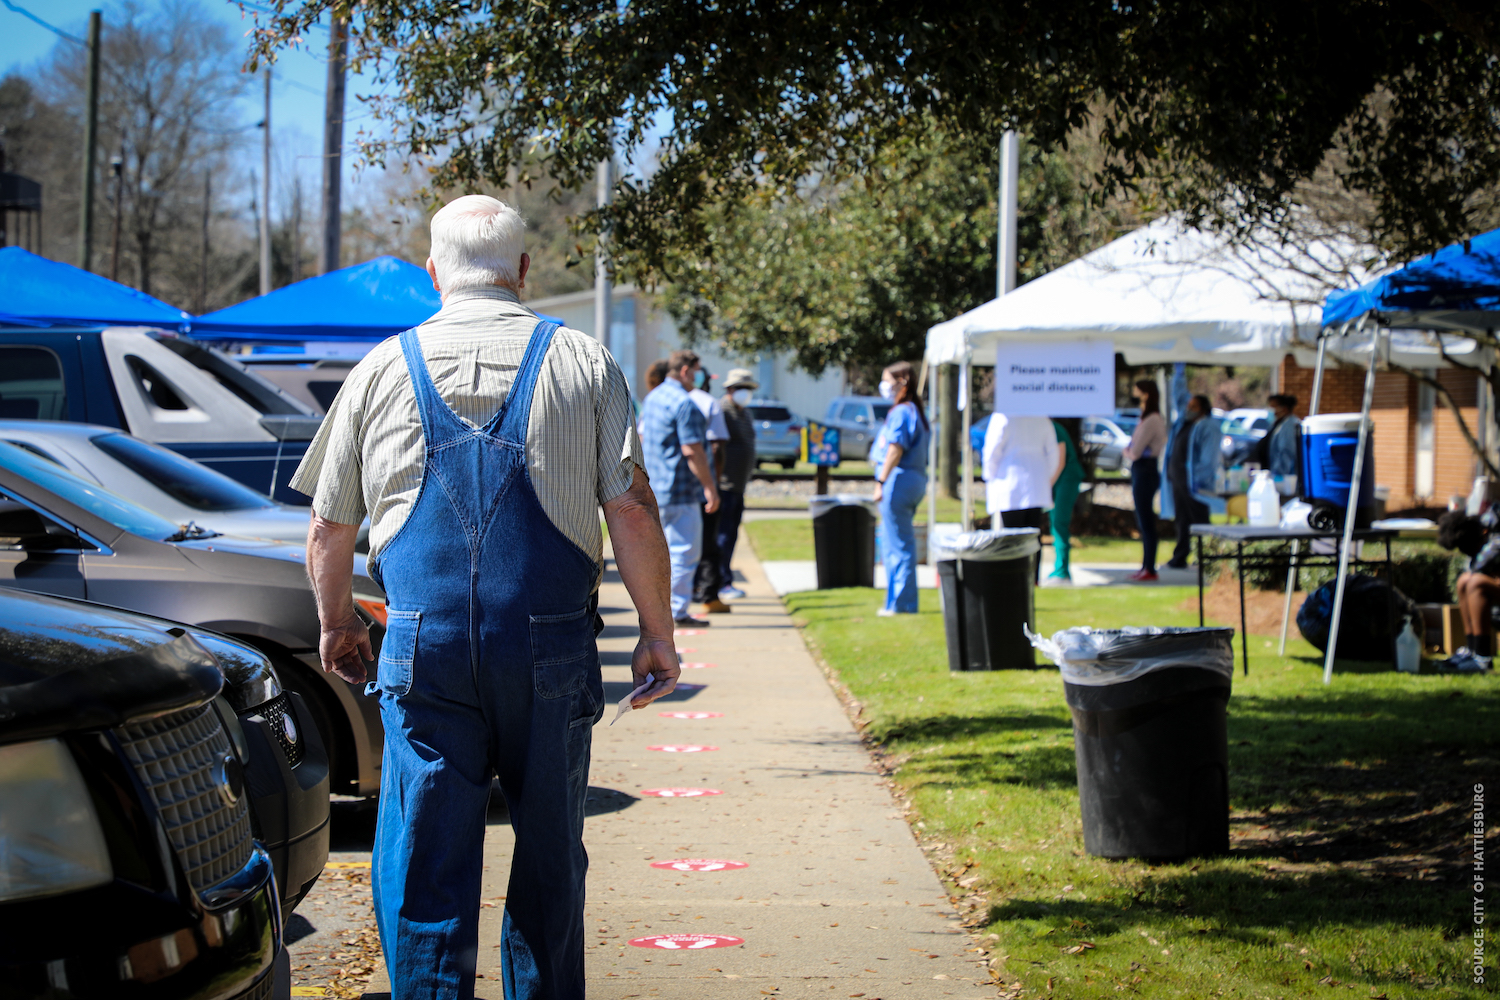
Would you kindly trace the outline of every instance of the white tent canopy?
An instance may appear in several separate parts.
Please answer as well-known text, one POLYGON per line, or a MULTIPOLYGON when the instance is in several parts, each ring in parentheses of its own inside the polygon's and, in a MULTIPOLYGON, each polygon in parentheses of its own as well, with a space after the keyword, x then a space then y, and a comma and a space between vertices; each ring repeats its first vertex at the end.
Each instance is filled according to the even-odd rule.
POLYGON ((1351 281, 1366 280, 1363 272, 1350 273, 1349 263, 1370 252, 1351 241, 1335 239, 1313 243, 1304 251, 1269 241, 1234 246, 1222 237, 1187 227, 1170 216, 1141 228, 1005 295, 929 329, 925 355, 928 363, 993 363, 993 347, 1001 341, 1110 340, 1130 365, 1180 361, 1216 365, 1276 365, 1295 344, 1311 357, 1330 276, 1347 273, 1351 281))

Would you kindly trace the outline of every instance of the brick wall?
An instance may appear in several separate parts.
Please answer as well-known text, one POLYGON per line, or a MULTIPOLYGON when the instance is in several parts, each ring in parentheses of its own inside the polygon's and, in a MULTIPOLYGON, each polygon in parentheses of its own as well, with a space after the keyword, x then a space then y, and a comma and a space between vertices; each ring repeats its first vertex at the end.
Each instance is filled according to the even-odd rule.
MULTIPOLYGON (((1474 454, 1464 438, 1445 400, 1439 394, 1434 407, 1434 503, 1444 504, 1454 495, 1467 496, 1478 473, 1474 454)), ((1471 433, 1477 432, 1478 404, 1478 374, 1456 369, 1443 369, 1438 372, 1438 380, 1452 395, 1471 433)))

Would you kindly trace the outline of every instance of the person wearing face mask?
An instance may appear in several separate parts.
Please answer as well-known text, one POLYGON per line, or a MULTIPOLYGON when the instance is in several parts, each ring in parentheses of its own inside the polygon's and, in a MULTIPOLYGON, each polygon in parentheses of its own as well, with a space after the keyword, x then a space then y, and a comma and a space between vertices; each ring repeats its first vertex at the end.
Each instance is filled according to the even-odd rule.
POLYGON ((884 369, 879 389, 881 396, 893 404, 877 439, 883 447, 877 468, 874 498, 880 506, 882 547, 887 578, 886 605, 877 613, 881 616, 918 612, 916 540, 913 519, 927 487, 925 468, 930 430, 912 364, 901 361, 884 369))
MULTIPOLYGON (((720 555, 717 539, 719 514, 717 509, 710 511, 705 507, 703 513, 702 545, 699 564, 694 576, 694 600, 704 605, 705 612, 712 614, 732 612, 732 608, 720 599, 718 582, 720 555)), ((725 449, 729 436, 721 405, 707 389, 713 376, 701 365, 693 372, 693 387, 688 394, 705 417, 710 460, 716 481, 723 476, 725 449)))
POLYGON ((1186 569, 1191 548, 1191 525, 1210 523, 1209 506, 1198 497, 1212 494, 1215 474, 1222 464, 1220 445, 1220 421, 1212 419, 1212 407, 1208 397, 1200 394, 1190 398, 1171 437, 1166 455, 1176 531, 1176 545, 1167 566, 1174 569, 1186 569))
POLYGON ((744 493, 754 469, 756 446, 754 423, 749 404, 758 385, 747 368, 734 368, 726 376, 725 394, 721 400, 723 417, 728 433, 719 483, 721 503, 718 516, 717 543, 719 553, 717 583, 719 600, 723 602, 743 598, 746 593, 734 586, 731 565, 744 508, 744 493))
POLYGON ((1156 559, 1159 536, 1154 501, 1160 482, 1159 458, 1166 448, 1168 437, 1167 427, 1160 411, 1160 391, 1155 381, 1139 380, 1132 387, 1132 398, 1140 408, 1141 417, 1124 452, 1131 462, 1131 485, 1136 517, 1143 547, 1142 568, 1129 578, 1137 582, 1157 581, 1156 559))

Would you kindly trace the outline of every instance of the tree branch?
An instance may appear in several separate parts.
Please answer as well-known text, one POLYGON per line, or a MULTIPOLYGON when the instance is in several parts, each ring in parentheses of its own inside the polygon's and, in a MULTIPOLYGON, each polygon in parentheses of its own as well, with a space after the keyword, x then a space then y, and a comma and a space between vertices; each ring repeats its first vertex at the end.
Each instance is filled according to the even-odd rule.
MULTIPOLYGON (((1416 380, 1432 387, 1441 397, 1454 418, 1461 433, 1472 451, 1480 460, 1490 477, 1500 479, 1500 468, 1490 461, 1467 424, 1458 405, 1449 390, 1437 379, 1423 370, 1410 368, 1391 361, 1390 368, 1403 373, 1416 380)), ((1439 341, 1439 351, 1444 360, 1454 367, 1474 371, 1478 370, 1455 361, 1448 355, 1439 341)))

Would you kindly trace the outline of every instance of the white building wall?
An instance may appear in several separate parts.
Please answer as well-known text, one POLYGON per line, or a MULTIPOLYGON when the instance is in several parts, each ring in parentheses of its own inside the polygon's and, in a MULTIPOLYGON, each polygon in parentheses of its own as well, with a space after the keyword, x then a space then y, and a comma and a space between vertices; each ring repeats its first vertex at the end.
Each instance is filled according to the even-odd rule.
MULTIPOLYGON (((710 373, 719 377, 712 383, 714 395, 722 394, 723 378, 731 368, 744 367, 755 373, 761 385, 757 395, 782 401, 796 414, 815 419, 825 416, 828 401, 844 392, 845 381, 843 371, 827 371, 818 378, 790 367, 783 356, 764 358, 729 354, 721 345, 699 344, 693 347, 710 373)), ((670 314, 650 295, 628 285, 615 288, 612 309, 612 329, 606 342, 610 346, 639 399, 646 369, 656 360, 685 345, 670 314), (633 348, 634 357, 621 356, 633 348)), ((565 325, 600 339, 594 328, 594 292, 587 291, 527 301, 528 308, 562 319, 565 325)))

